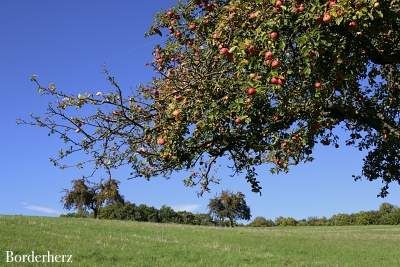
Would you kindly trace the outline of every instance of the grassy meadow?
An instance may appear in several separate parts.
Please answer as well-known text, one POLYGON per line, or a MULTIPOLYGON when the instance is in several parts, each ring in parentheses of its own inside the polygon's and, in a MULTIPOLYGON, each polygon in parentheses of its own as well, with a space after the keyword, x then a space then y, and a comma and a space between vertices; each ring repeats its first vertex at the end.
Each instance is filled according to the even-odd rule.
POLYGON ((362 226, 316 227, 233 228, 235 229, 180 225, 144 223, 123 221, 109 221, 89 219, 29 217, 17 216, 0 216, 0 266, 105 266, 109 267, 126 266, 284 266, 400 266, 400 226, 362 226), (5 264, 5 250, 12 250, 16 254, 29 254, 33 250, 38 254, 46 254, 48 250, 53 254, 73 254, 73 263, 55 264, 5 264))

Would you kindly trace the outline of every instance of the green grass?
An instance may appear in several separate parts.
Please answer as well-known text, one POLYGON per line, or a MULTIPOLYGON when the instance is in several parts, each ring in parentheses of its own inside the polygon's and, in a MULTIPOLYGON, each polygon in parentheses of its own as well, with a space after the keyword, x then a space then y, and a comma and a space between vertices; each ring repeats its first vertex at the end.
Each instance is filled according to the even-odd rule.
MULTIPOLYGON (((57 266, 105 266, 109 267, 122 266, 229 266, 394 266, 400 266, 400 227, 394 226, 305 227, 247 228, 234 228, 236 229, 146 223, 119 221, 110 221, 87 219, 8 216, 0 216, 0 266, 33 266, 29 264, 14 265, 5 263, 5 250, 12 250, 16 254, 28 254, 33 250, 38 254, 45 253, 49 250, 54 254, 73 254, 73 264, 57 264, 57 266)), ((44 263, 35 266, 46 266, 44 263)))

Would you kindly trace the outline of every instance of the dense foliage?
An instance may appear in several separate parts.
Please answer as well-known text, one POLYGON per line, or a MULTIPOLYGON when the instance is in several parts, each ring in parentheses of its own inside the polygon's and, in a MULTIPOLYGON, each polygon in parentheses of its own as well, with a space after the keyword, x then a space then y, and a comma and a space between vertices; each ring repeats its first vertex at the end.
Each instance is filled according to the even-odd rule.
POLYGON ((251 216, 250 209, 246 203, 244 194, 240 192, 234 193, 227 191, 222 191, 222 193, 209 201, 208 208, 209 208, 209 212, 213 218, 223 224, 226 218, 229 222, 229 226, 233 227, 235 225, 237 220, 249 220, 251 216))
POLYGON ((261 187, 256 177, 255 166, 270 165, 272 173, 289 171, 290 166, 310 161, 316 144, 339 146, 339 137, 335 131, 339 126, 347 130, 346 144, 366 152, 362 174, 355 178, 381 179, 383 185, 380 195, 387 196, 389 184, 400 181, 400 115, 399 111, 400 55, 400 0, 354 0, 304 1, 296 0, 188 0, 165 12, 158 14, 149 33, 164 36, 160 45, 154 49, 154 61, 150 64, 157 74, 149 86, 144 86, 134 95, 126 96, 112 75, 105 72, 115 91, 111 92, 83 93, 76 96, 62 92, 53 84, 42 86, 36 76, 32 77, 41 93, 57 98, 44 117, 33 116, 33 122, 23 122, 50 129, 51 134, 58 134, 68 145, 53 161, 56 166, 67 167, 60 161, 72 153, 82 152, 90 157, 83 162, 94 164, 95 170, 102 167, 109 170, 125 165, 131 166, 133 177, 141 176, 148 179, 156 175, 170 175, 172 171, 193 170, 185 182, 188 186, 199 185, 202 192, 209 190, 210 183, 220 180, 212 171, 220 158, 226 157, 231 160, 234 174, 244 172, 254 192, 259 192, 261 187))
POLYGON ((68 210, 75 210, 75 212, 64 214, 63 217, 92 217, 102 219, 131 220, 145 222, 168 223, 174 223, 198 225, 215 225, 215 223, 209 214, 195 214, 185 211, 175 211, 170 207, 164 205, 160 209, 142 204, 138 205, 125 201, 119 190, 118 181, 112 179, 102 182, 96 183, 92 183, 83 178, 72 180, 72 189, 65 189, 65 194, 62 200, 64 207, 68 210))
POLYGON ((334 226, 357 225, 400 225, 400 208, 388 203, 383 203, 377 211, 365 211, 349 214, 336 214, 329 218, 323 217, 311 217, 306 219, 298 220, 291 217, 279 217, 274 220, 276 221, 268 220, 263 217, 257 217, 247 226, 258 227, 287 226, 334 226))
POLYGON ((210 215, 206 214, 197 214, 185 211, 176 211, 169 207, 164 205, 159 209, 142 204, 141 205, 137 205, 128 202, 123 204, 117 204, 111 205, 101 208, 99 216, 100 219, 105 219, 128 220, 147 222, 166 223, 188 224, 193 225, 215 225, 215 223, 212 219, 210 215))
POLYGON ((113 179, 108 179, 107 181, 96 183, 89 183, 86 179, 82 178, 83 179, 77 179, 72 181, 72 188, 64 190, 65 194, 62 200, 65 209, 71 210, 72 209, 77 209, 79 214, 86 214, 91 210, 95 219, 97 217, 102 206, 109 205, 119 203, 124 203, 124 199, 119 193, 119 182, 113 179))

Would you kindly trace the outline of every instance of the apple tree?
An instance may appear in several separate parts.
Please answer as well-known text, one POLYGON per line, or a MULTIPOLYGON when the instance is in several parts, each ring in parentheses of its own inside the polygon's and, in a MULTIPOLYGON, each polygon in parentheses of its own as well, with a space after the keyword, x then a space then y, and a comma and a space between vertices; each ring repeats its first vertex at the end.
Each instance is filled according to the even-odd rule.
POLYGON ((234 227, 237 219, 249 220, 251 216, 250 209, 246 203, 244 194, 240 192, 234 193, 226 191, 222 191, 222 193, 214 198, 211 199, 208 205, 210 215, 215 219, 224 222, 225 219, 228 219, 230 227, 234 227))
POLYGON ((84 214, 89 211, 93 211, 93 217, 97 218, 101 207, 105 205, 118 204, 124 203, 124 199, 119 192, 119 182, 114 179, 108 179, 107 181, 96 183, 91 183, 84 178, 72 180, 72 188, 64 190, 65 194, 62 199, 63 205, 64 203, 64 208, 69 210, 73 209, 77 209, 80 214, 84 214))
POLYGON ((63 168, 69 166, 63 160, 72 153, 81 152, 89 158, 72 165, 92 164, 95 170, 103 168, 109 171, 128 164, 132 170, 131 176, 149 178, 158 175, 170 176, 174 171, 189 170, 191 174, 184 181, 187 186, 199 185, 201 192, 208 191, 212 182, 221 180, 214 172, 220 158, 230 159, 233 174, 244 173, 254 193, 261 190, 256 171, 256 166, 267 166, 273 173, 288 172, 291 166, 313 160, 313 151, 317 144, 339 147, 339 138, 345 138, 345 144, 366 152, 361 174, 355 177, 382 181, 381 197, 386 196, 391 182, 400 182, 400 0, 394 0, 312 0, 308 1, 292 0, 187 0, 164 12, 157 14, 148 34, 161 36, 160 44, 153 49, 154 61, 148 64, 155 70, 154 80, 139 88, 135 94, 126 96, 114 77, 106 71, 106 76, 115 90, 108 92, 90 92, 74 95, 63 92, 53 84, 44 87, 35 75, 32 79, 42 94, 54 97, 45 116, 32 116, 32 120, 20 122, 47 128, 51 134, 58 134, 67 145, 53 160, 54 164, 63 168), (347 136, 337 134, 337 128, 344 128, 347 136))

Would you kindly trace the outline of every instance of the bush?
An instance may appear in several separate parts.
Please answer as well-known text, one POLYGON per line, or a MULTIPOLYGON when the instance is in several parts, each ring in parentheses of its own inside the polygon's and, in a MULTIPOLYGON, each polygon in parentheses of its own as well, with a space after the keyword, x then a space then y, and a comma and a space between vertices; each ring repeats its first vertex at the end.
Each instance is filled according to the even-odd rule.
POLYGON ((395 208, 389 213, 385 213, 380 217, 379 224, 390 225, 400 225, 400 208, 395 208))
POLYGON ((178 223, 179 221, 178 214, 171 208, 167 206, 163 205, 160 209, 158 213, 158 216, 160 220, 160 222, 165 223, 178 223))
POLYGON ((322 218, 316 217, 310 217, 305 221, 305 225, 310 226, 324 226, 329 224, 329 222, 327 218, 325 217, 320 217, 322 218))
POLYGON ((274 222, 272 220, 268 220, 265 218, 261 216, 257 217, 247 226, 256 227, 270 227, 274 226, 274 222))
POLYGON ((379 208, 379 211, 382 213, 387 213, 385 214, 395 212, 396 208, 395 206, 389 203, 382 203, 379 208))
POLYGON ((296 226, 298 222, 294 218, 290 217, 284 218, 286 217, 277 217, 275 221, 275 225, 280 226, 296 226))
POLYGON ((330 223, 328 224, 336 226, 350 225, 354 224, 354 220, 351 215, 345 214, 336 214, 338 215, 334 215, 329 219, 330 223))
POLYGON ((379 224, 380 216, 382 215, 377 211, 369 211, 365 212, 364 211, 354 214, 354 224, 357 225, 375 225, 379 224))
POLYGON ((193 224, 198 225, 214 225, 216 224, 213 220, 211 216, 208 214, 194 214, 194 219, 193 224))
POLYGON ((116 203, 104 207, 100 209, 99 216, 97 216, 101 219, 106 219, 125 220, 134 220, 135 210, 136 206, 134 204, 128 203, 116 203))

